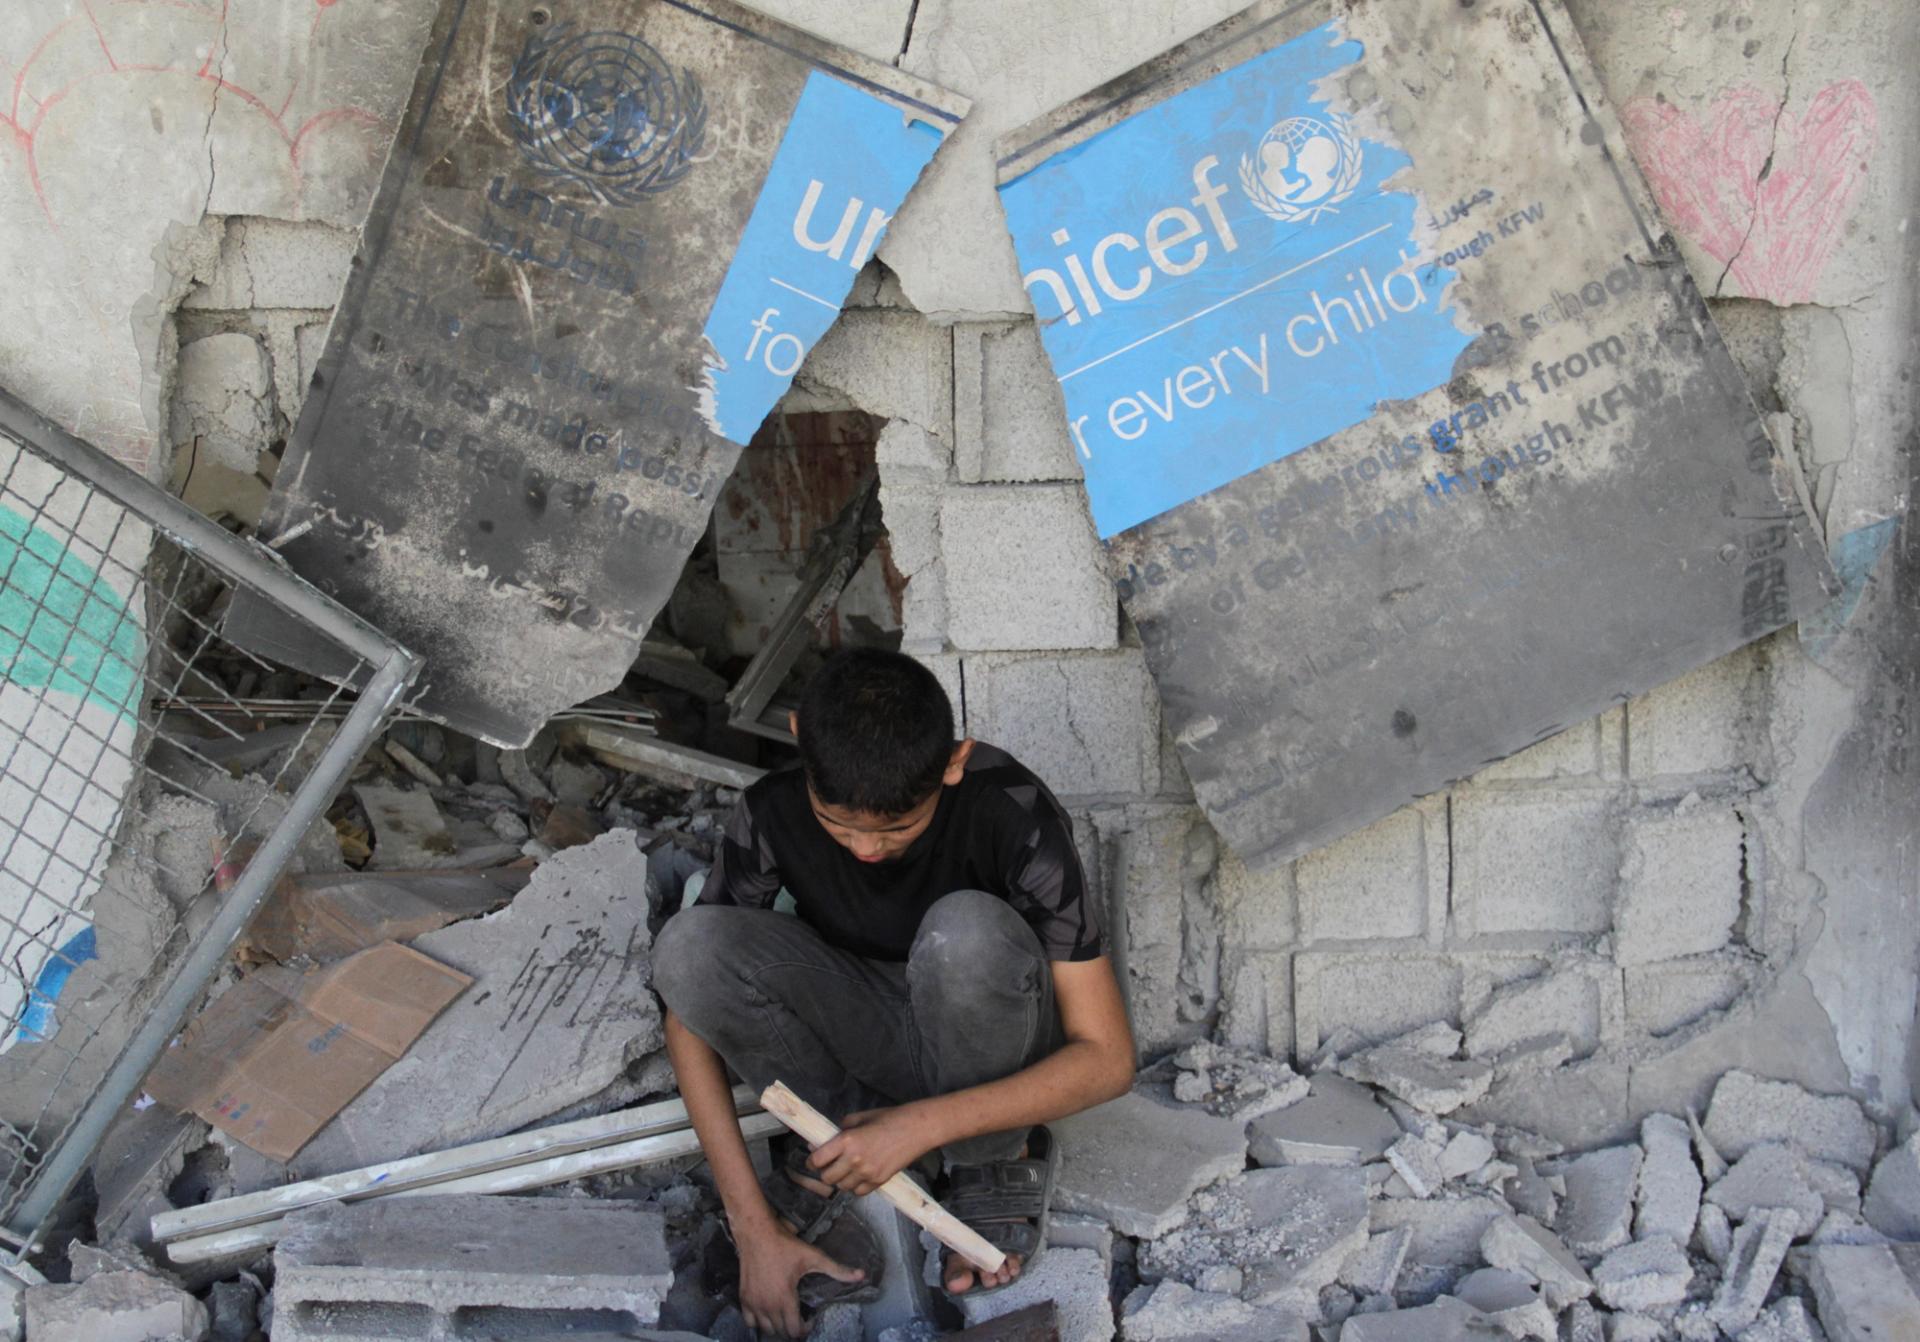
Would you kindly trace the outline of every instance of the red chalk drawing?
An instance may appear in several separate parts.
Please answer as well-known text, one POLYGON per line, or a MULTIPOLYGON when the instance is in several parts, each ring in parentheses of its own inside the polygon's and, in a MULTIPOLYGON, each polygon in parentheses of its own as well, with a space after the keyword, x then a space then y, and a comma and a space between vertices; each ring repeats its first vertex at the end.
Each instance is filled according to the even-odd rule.
POLYGON ((1642 97, 1627 103, 1622 117, 1629 142, 1667 218, 1724 266, 1743 294, 1784 304, 1812 301, 1821 274, 1841 241, 1843 224, 1866 175, 1877 144, 1877 108, 1867 88, 1857 80, 1843 80, 1818 91, 1797 120, 1770 95, 1752 87, 1727 90, 1714 102, 1705 125, 1666 101, 1642 97))

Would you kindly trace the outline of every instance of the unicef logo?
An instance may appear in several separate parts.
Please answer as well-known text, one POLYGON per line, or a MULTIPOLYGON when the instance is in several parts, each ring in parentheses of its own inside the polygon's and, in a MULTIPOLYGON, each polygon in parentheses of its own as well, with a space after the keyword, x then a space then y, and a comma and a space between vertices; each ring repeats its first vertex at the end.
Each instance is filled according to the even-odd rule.
POLYGON ((531 164, 539 171, 579 183, 605 204, 630 205, 676 184, 689 173, 703 140, 706 123, 705 97, 692 71, 675 72, 655 49, 636 36, 612 31, 574 32, 562 23, 548 37, 530 36, 510 75, 505 95, 515 138, 531 164))
POLYGON ((1362 156, 1359 142, 1345 116, 1330 112, 1322 116, 1297 116, 1280 121, 1265 133, 1252 155, 1242 156, 1240 175, 1243 189, 1254 206, 1277 221, 1313 223, 1319 216, 1350 197, 1359 182, 1362 156))

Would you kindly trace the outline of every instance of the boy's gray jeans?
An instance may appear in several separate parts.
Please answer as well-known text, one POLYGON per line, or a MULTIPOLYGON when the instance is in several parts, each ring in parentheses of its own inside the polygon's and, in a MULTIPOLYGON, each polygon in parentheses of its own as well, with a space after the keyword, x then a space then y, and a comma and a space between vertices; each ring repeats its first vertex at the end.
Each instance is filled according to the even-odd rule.
MULTIPOLYGON (((1007 1076, 1045 1057, 1063 1042, 1049 964, 1033 931, 1005 901, 980 891, 960 891, 945 896, 928 910, 905 963, 871 960, 831 947, 801 918, 760 909, 697 905, 674 914, 657 936, 652 956, 654 986, 677 1017, 756 1092, 778 1079, 838 1123, 848 1114, 943 1094, 1007 1076)), ((971 1138, 944 1148, 948 1163, 973 1163, 1017 1157, 1028 1133, 1023 1129, 971 1138)))

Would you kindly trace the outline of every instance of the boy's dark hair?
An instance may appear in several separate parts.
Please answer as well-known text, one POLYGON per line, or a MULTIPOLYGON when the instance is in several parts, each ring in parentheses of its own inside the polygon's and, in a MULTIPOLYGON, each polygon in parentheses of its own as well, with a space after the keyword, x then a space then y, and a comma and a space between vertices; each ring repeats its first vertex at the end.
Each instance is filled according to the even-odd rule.
POLYGON ((853 810, 891 816, 911 810, 939 788, 955 742, 951 702, 939 681, 926 667, 904 654, 876 649, 852 649, 831 656, 808 684, 798 709, 798 740, 805 774, 814 794, 824 803, 853 810))

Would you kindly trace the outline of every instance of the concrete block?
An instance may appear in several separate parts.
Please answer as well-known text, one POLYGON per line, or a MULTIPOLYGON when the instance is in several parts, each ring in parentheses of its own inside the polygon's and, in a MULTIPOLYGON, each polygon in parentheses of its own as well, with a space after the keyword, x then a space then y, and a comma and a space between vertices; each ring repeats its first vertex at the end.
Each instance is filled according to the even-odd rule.
POLYGON ((1293 1105, 1255 1120, 1248 1129, 1249 1153, 1258 1165, 1358 1165, 1380 1159, 1401 1134, 1401 1129, 1368 1088, 1330 1071, 1321 1071, 1311 1079, 1308 1096, 1293 1105))
POLYGON ((1337 1281, 1362 1295, 1391 1296, 1398 1281, 1412 1241, 1412 1230, 1406 1225, 1376 1234, 1370 1234, 1366 1246, 1349 1257, 1342 1266, 1337 1281))
POLYGON ((1749 763, 1752 757, 1747 741, 1758 707, 1748 707, 1749 688, 1756 680, 1756 654, 1743 650, 1676 679, 1627 704, 1628 757, 1631 774, 1637 778, 1733 770, 1749 763))
POLYGON ((1506 1336, 1466 1302, 1447 1297, 1417 1308, 1353 1315, 1340 1332, 1340 1342, 1477 1342, 1506 1336))
POLYGON ((1307 940, 1414 938, 1425 936, 1428 904, 1422 814, 1410 806, 1302 858, 1295 866, 1301 931, 1307 940))
POLYGON ((274 1342, 391 1342, 395 1339, 527 1333, 652 1327, 674 1278, 661 1214, 623 1202, 556 1198, 453 1195, 327 1205, 294 1214, 275 1252, 274 1342))
POLYGON ((1630 966, 1624 970, 1624 1001, 1628 1027, 1657 1037, 1670 1034, 1734 1003, 1751 986, 1754 962, 1739 953, 1725 953, 1630 966))
POLYGON ((1586 1153, 1570 1163, 1565 1171, 1566 1195, 1556 1227, 1570 1250, 1582 1256, 1595 1256, 1627 1243, 1631 1235, 1634 1199, 1643 1157, 1638 1146, 1623 1145, 1586 1153))
POLYGON ((263 346, 250 334, 227 332, 201 338, 181 347, 170 411, 170 436, 177 453, 192 463, 223 467, 246 476, 254 472, 259 456, 274 437, 272 370, 263 346))
POLYGON ((1737 1334, 1739 1342, 1825 1342, 1825 1334, 1819 1330, 1805 1302, 1795 1296, 1784 1296, 1762 1313, 1756 1321, 1737 1334))
POLYGON ((1243 1300, 1260 1305, 1283 1305, 1304 1313, 1323 1288, 1333 1283, 1345 1261, 1367 1245, 1369 1217, 1365 1175, 1358 1169, 1327 1167, 1284 1167, 1254 1170, 1194 1196, 1194 1217, 1185 1225, 1141 1249, 1140 1270, 1145 1279, 1172 1278, 1192 1284, 1207 1269, 1222 1266, 1240 1267, 1244 1275, 1243 1300))
MULTIPOLYGON (((1152 792, 1157 766, 1158 704, 1140 652, 1125 648, 1111 653, 1029 657, 969 657, 965 658, 969 731, 1015 754, 1062 796, 1152 792)), ((950 592, 955 570, 950 558, 946 567, 950 592)))
POLYGON ((1169 1108, 1136 1091, 1052 1125, 1063 1155, 1053 1205, 1062 1210, 1101 1217, 1123 1234, 1146 1239, 1164 1235, 1187 1220, 1189 1200, 1195 1192, 1245 1169, 1247 1143, 1242 1124, 1183 1109, 1169 1108))
POLYGON ((1770 1081, 1739 1070, 1727 1072, 1716 1086, 1704 1120, 1704 1132, 1725 1158, 1737 1159, 1758 1144, 1790 1140, 1812 1158, 1834 1161, 1864 1174, 1871 1164, 1877 1143, 1877 1132, 1856 1101, 1847 1096, 1817 1095, 1791 1082, 1770 1081))
POLYGON ((1115 1335, 1113 1312, 1108 1297, 1108 1282, 1097 1254, 1086 1249, 1049 1250, 1031 1270, 1025 1272, 1011 1285, 986 1296, 964 1297, 960 1302, 967 1324, 971 1327, 1042 1302, 1052 1301, 1058 1310, 1059 1342, 1109 1342, 1115 1335))
POLYGON ((197 1342, 207 1331, 209 1320, 205 1308, 188 1293, 147 1273, 132 1271, 99 1272, 78 1285, 33 1285, 24 1292, 25 1333, 34 1342, 156 1342, 160 1339, 182 1338, 197 1342))
POLYGON ((969 483, 1079 480, 1083 474, 1068 431, 1063 399, 1033 320, 1011 323, 964 323, 953 328, 953 360, 955 435, 955 466, 959 479, 969 483))
POLYGON ((1057 1211, 1050 1214, 1047 1241, 1048 1248, 1077 1248, 1090 1249, 1099 1255, 1106 1269, 1111 1273, 1115 1236, 1115 1232, 1105 1218, 1057 1211))
MULTIPOLYGON (((1083 491, 1077 485, 975 485, 950 491, 942 502, 941 529, 946 555, 951 642, 961 651, 1107 649, 1117 646, 1118 606, 1088 515, 1083 491)), ((1157 754, 1157 735, 1149 734, 1157 754)))
POLYGON ((1230 938, 1222 965, 1222 1002, 1218 1034, 1222 1041, 1234 1047, 1285 1057, 1289 1055, 1295 1038, 1293 1003, 1292 958, 1291 954, 1238 949, 1230 938))
POLYGON ((1645 1159, 1640 1170, 1634 1233, 1637 1239, 1662 1235, 1684 1247, 1691 1241, 1705 1184, 1693 1158, 1691 1133, 1686 1122, 1673 1116, 1655 1114, 1642 1121, 1641 1144, 1645 1159))
POLYGON ((1558 1309, 1591 1295, 1595 1286, 1588 1272, 1560 1238, 1529 1216, 1502 1215, 1490 1221, 1478 1245, 1489 1265, 1522 1275, 1538 1282, 1548 1303, 1558 1309))
POLYGON ((1310 1083, 1283 1061, 1230 1049, 1203 1039, 1186 1046, 1173 1059, 1179 1071, 1173 1085, 1174 1097, 1184 1103, 1199 1105, 1211 1115, 1243 1124, 1294 1105, 1309 1093, 1310 1083))
POLYGON ((1593 1306, 1583 1300, 1572 1305, 1563 1317, 1563 1342, 1606 1342, 1602 1319, 1593 1306))
POLYGON ((1599 719, 1591 719, 1545 739, 1475 773, 1472 779, 1477 783, 1541 781, 1563 778, 1593 776, 1599 772, 1599 719))
POLYGON ((1599 1046, 1602 1023, 1601 987, 1593 975, 1576 968, 1545 973, 1498 989, 1463 1021, 1467 1054, 1502 1066, 1519 1060, 1527 1047, 1556 1034, 1565 1038, 1572 1056, 1586 1056, 1599 1046))
POLYGON ((1711 1319, 1725 1332, 1735 1335, 1758 1318, 1791 1244, 1796 1221, 1793 1214, 1761 1209, 1735 1232, 1723 1277, 1710 1308, 1711 1319))
POLYGON ((618 1080, 629 1063, 659 1048, 663 1038, 659 1006, 651 988, 646 900, 638 898, 643 864, 631 830, 616 830, 545 860, 513 902, 489 916, 449 925, 411 943, 425 955, 476 977, 474 985, 442 1013, 404 1056, 347 1106, 290 1163, 298 1178, 314 1177, 510 1132, 601 1092, 618 1080))
POLYGON ((1892 1339, 1920 1338, 1920 1300, 1890 1248, 1882 1246, 1821 1246, 1810 1251, 1807 1275, 1817 1303, 1819 1320, 1832 1342, 1888 1342, 1892 1339))
POLYGON ((1592 1272, 1597 1295, 1610 1309, 1640 1312, 1682 1302, 1692 1279, 1692 1267, 1683 1248, 1663 1236, 1648 1240, 1635 1241, 1610 1250, 1592 1272))
POLYGON ((1671 815, 1636 814, 1628 821, 1623 834, 1618 901, 1614 913, 1614 959, 1624 966, 1714 952, 1727 944, 1741 907, 1746 868, 1746 830, 1740 819, 1729 807, 1684 806, 1671 815))
POLYGON ((1457 1284, 1454 1293, 1456 1297, 1479 1311, 1505 1335, 1519 1339, 1536 1339, 1540 1342, 1559 1342, 1555 1313, 1541 1296, 1541 1288, 1528 1277, 1496 1268, 1483 1268, 1470 1273, 1457 1284))
POLYGON ((1866 1220, 1876 1229, 1894 1239, 1920 1241, 1920 1132, 1881 1159, 1875 1167, 1862 1208, 1866 1220))
POLYGON ((237 311, 251 309, 332 309, 339 302, 359 239, 354 231, 319 222, 244 217, 229 219, 221 244, 218 264, 211 280, 188 295, 182 304, 184 308, 237 311))
POLYGON ((877 1193, 855 1199, 853 1211, 869 1225, 882 1251, 884 1265, 878 1298, 859 1307, 864 1331, 870 1336, 888 1327, 904 1325, 934 1313, 941 1256, 937 1242, 929 1245, 930 1238, 877 1193))
POLYGON ((1457 931, 1466 937, 1511 932, 1599 933, 1610 927, 1612 894, 1618 869, 1616 801, 1606 792, 1545 788, 1521 792, 1473 788, 1456 793, 1453 814, 1453 885, 1457 931))
POLYGON ((1473 1060, 1454 1060, 1396 1044, 1382 1045, 1340 1062, 1340 1071, 1349 1078, 1379 1087, 1418 1109, 1434 1115, 1444 1115, 1474 1102, 1487 1093, 1494 1075, 1489 1064, 1473 1060))
POLYGON ((909 310, 857 309, 843 312, 807 356, 795 379, 796 391, 782 405, 787 410, 859 409, 886 420, 902 420, 948 440, 952 421, 952 347, 950 331, 909 310))
POLYGON ((1810 1235, 1827 1214, 1824 1200, 1813 1186, 1804 1156, 1795 1147, 1781 1142, 1753 1147, 1737 1161, 1727 1174, 1707 1188, 1706 1200, 1724 1210, 1732 1221, 1742 1221, 1760 1209, 1778 1209, 1792 1212, 1797 1217, 1796 1236, 1810 1235))
POLYGON ((1336 1027, 1345 1027, 1367 1043, 1385 1041, 1432 1020, 1455 1021, 1459 1014, 1462 971, 1456 959, 1424 952, 1311 952, 1297 954, 1294 961, 1296 1030, 1295 1051, 1301 1059, 1313 1055, 1336 1027))
POLYGON ((1178 1281, 1168 1280, 1139 1288, 1129 1296, 1120 1318, 1120 1335, 1124 1342, 1309 1342, 1308 1324, 1297 1314, 1250 1305, 1229 1294, 1197 1291, 1178 1281))

